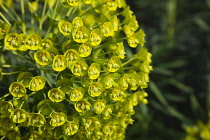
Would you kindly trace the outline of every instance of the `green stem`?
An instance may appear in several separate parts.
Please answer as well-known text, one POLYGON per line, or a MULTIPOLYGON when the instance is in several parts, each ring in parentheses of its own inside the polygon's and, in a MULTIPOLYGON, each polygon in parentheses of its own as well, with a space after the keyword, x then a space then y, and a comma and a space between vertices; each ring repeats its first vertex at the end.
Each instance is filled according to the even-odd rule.
POLYGON ((86 14, 91 10, 89 9, 93 7, 91 6, 89 6, 84 13, 81 14, 80 17, 84 16, 86 14))
POLYGON ((29 97, 35 94, 37 92, 33 92, 29 94, 28 97, 29 97))
POLYGON ((2 73, 2 75, 11 75, 23 72, 21 71, 15 71, 17 72, 6 73, 2 73))
POLYGON ((71 9, 70 7, 66 15, 68 18, 72 12, 74 8, 75 7, 71 7, 71 9))
POLYGON ((24 0, 21 0, 21 10, 22 16, 22 20, 25 20, 25 11, 24 4, 24 0))
POLYGON ((9 26, 11 26, 11 24, 4 15, 0 12, 0 15, 9 26))
POLYGON ((46 9, 48 0, 45 0, 43 9, 42 14, 42 16, 44 16, 46 12, 46 9))
POLYGON ((122 67, 128 64, 134 60, 138 58, 134 57, 132 58, 121 65, 122 67))
POLYGON ((21 104, 19 108, 20 110, 25 102, 25 99, 21 104))
MULTIPOLYGON (((57 0, 56 3, 55 8, 53 15, 53 19, 54 21, 59 11, 58 8, 59 2, 59 0, 57 0), (57 14, 55 11, 58 11, 57 14)), ((60 6, 60 8, 61 8, 61 7, 60 6)))
POLYGON ((75 103, 71 101, 66 98, 63 100, 65 100, 71 104, 73 104, 75 103))
POLYGON ((26 26, 24 22, 25 18, 25 13, 24 0, 21 0, 21 7, 22 19, 23 23, 22 21, 22 30, 25 35, 26 33, 26 26))
POLYGON ((177 0, 169 0, 166 8, 168 9, 166 9, 167 11, 167 23, 166 32, 166 36, 168 43, 172 44, 174 43, 173 41, 175 29, 176 16, 176 12, 177 0))
POLYGON ((18 21, 21 21, 21 19, 17 13, 13 8, 12 10, 11 10, 16 17, 18 21))
POLYGON ((4 7, 4 6, 1 2, 0 4, 2 8, 9 16, 12 20, 14 20, 16 19, 12 16, 14 15, 10 15, 12 14, 6 9, 8 8, 4 7))
POLYGON ((0 100, 1 100, 9 96, 10 95, 12 94, 8 93, 6 94, 1 97, 0 96, 0 100))

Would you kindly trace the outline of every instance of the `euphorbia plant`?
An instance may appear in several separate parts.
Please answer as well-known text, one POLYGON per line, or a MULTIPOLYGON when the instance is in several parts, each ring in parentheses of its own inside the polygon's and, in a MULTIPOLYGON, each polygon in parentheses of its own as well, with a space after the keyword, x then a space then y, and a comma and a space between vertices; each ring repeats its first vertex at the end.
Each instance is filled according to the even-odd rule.
POLYGON ((102 139, 106 140, 124 139, 126 126, 133 123, 131 116, 135 113, 133 107, 139 103, 147 104, 147 94, 144 90, 147 86, 149 79, 148 74, 152 69, 150 65, 151 61, 151 55, 144 46, 144 39, 145 35, 142 29, 140 29, 135 16, 124 0, 37 0, 32 2, 28 0, 11 0, 7 1, 0 1, 1 9, 0 31, 1 55, 1 63, 0 75, 1 73, 0 98, 0 136, 11 139, 28 139, 32 140, 39 139, 89 139, 94 140, 102 139), (131 51, 130 47, 135 48, 137 53, 129 56, 127 52, 131 51))

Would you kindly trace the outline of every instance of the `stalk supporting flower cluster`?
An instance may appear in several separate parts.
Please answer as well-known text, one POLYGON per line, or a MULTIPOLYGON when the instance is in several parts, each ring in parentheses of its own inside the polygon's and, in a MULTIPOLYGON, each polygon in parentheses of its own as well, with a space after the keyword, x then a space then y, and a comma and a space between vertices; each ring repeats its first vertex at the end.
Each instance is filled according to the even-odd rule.
POLYGON ((0 1, 1 11, 0 30, 1 56, 1 60, 7 60, 10 58, 16 58, 11 61, 2 61, 0 72, 1 82, 6 86, 1 86, 0 95, 0 134, 3 138, 7 138, 13 140, 28 139, 32 140, 39 139, 62 139, 67 140, 72 139, 109 140, 124 139, 127 126, 133 123, 131 115, 135 114, 134 108, 138 103, 147 104, 147 94, 144 90, 148 85, 149 79, 148 75, 152 69, 150 65, 151 61, 151 55, 144 46, 145 40, 145 35, 142 29, 139 29, 139 25, 134 14, 124 0, 43 0, 31 2, 28 0, 10 0, 8 1, 0 1), (127 52, 132 52, 134 47, 137 53, 129 56, 127 52), (14 81, 8 80, 9 75, 13 75, 14 81))

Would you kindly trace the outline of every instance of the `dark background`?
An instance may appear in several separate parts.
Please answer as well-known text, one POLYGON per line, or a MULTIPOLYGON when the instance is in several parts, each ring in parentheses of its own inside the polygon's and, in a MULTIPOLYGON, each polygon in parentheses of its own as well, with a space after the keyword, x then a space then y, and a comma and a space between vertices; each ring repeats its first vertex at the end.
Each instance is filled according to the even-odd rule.
POLYGON ((130 125, 127 130, 127 140, 177 140, 183 138, 186 134, 184 130, 184 125, 196 125, 197 121, 200 120, 206 122, 208 118, 207 114, 210 109, 210 64, 209 60, 210 52, 210 0, 127 0, 127 2, 136 16, 141 28, 146 32, 146 46, 153 55, 152 60, 153 70, 150 75, 150 81, 149 88, 147 91, 149 95, 149 104, 145 106, 139 104, 136 108, 136 113, 133 117, 135 121, 134 125, 130 125))

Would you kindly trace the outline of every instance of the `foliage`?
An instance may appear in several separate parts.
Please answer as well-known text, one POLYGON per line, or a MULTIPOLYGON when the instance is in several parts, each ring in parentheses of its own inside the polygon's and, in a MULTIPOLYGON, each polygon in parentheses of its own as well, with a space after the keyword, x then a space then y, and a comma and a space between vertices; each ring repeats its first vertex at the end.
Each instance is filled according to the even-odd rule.
POLYGON ((149 81, 148 75, 152 69, 150 65, 151 61, 151 55, 144 46, 144 31, 139 26, 135 16, 128 5, 122 0, 113 1, 111 0, 85 0, 81 1, 73 0, 38 0, 34 1, 24 0, 12 0, 4 1, 0 0, 1 9, 0 32, 0 79, 0 95, 0 133, 2 139, 7 138, 12 140, 27 139, 92 139, 124 139, 127 125, 134 122, 130 115, 136 114, 133 108, 141 101, 141 105, 149 103, 146 98, 148 96, 144 89, 149 81), (132 48, 136 48, 137 53, 131 56, 132 48))
POLYGON ((146 40, 146 46, 150 49, 153 56, 153 70, 150 77, 151 81, 149 85, 149 105, 145 107, 140 105, 136 108, 136 113, 134 117, 136 123, 128 128, 128 134, 127 139, 156 140, 175 140, 184 138, 186 134, 184 130, 185 126, 192 126, 196 125, 198 120, 206 124, 210 107, 209 94, 209 58, 210 54, 209 49, 210 44, 209 40, 210 36, 209 9, 209 0, 188 0, 184 1, 178 0, 156 0, 138 1, 128 1, 131 6, 131 8, 136 14, 137 19, 140 23, 147 35, 146 40))

